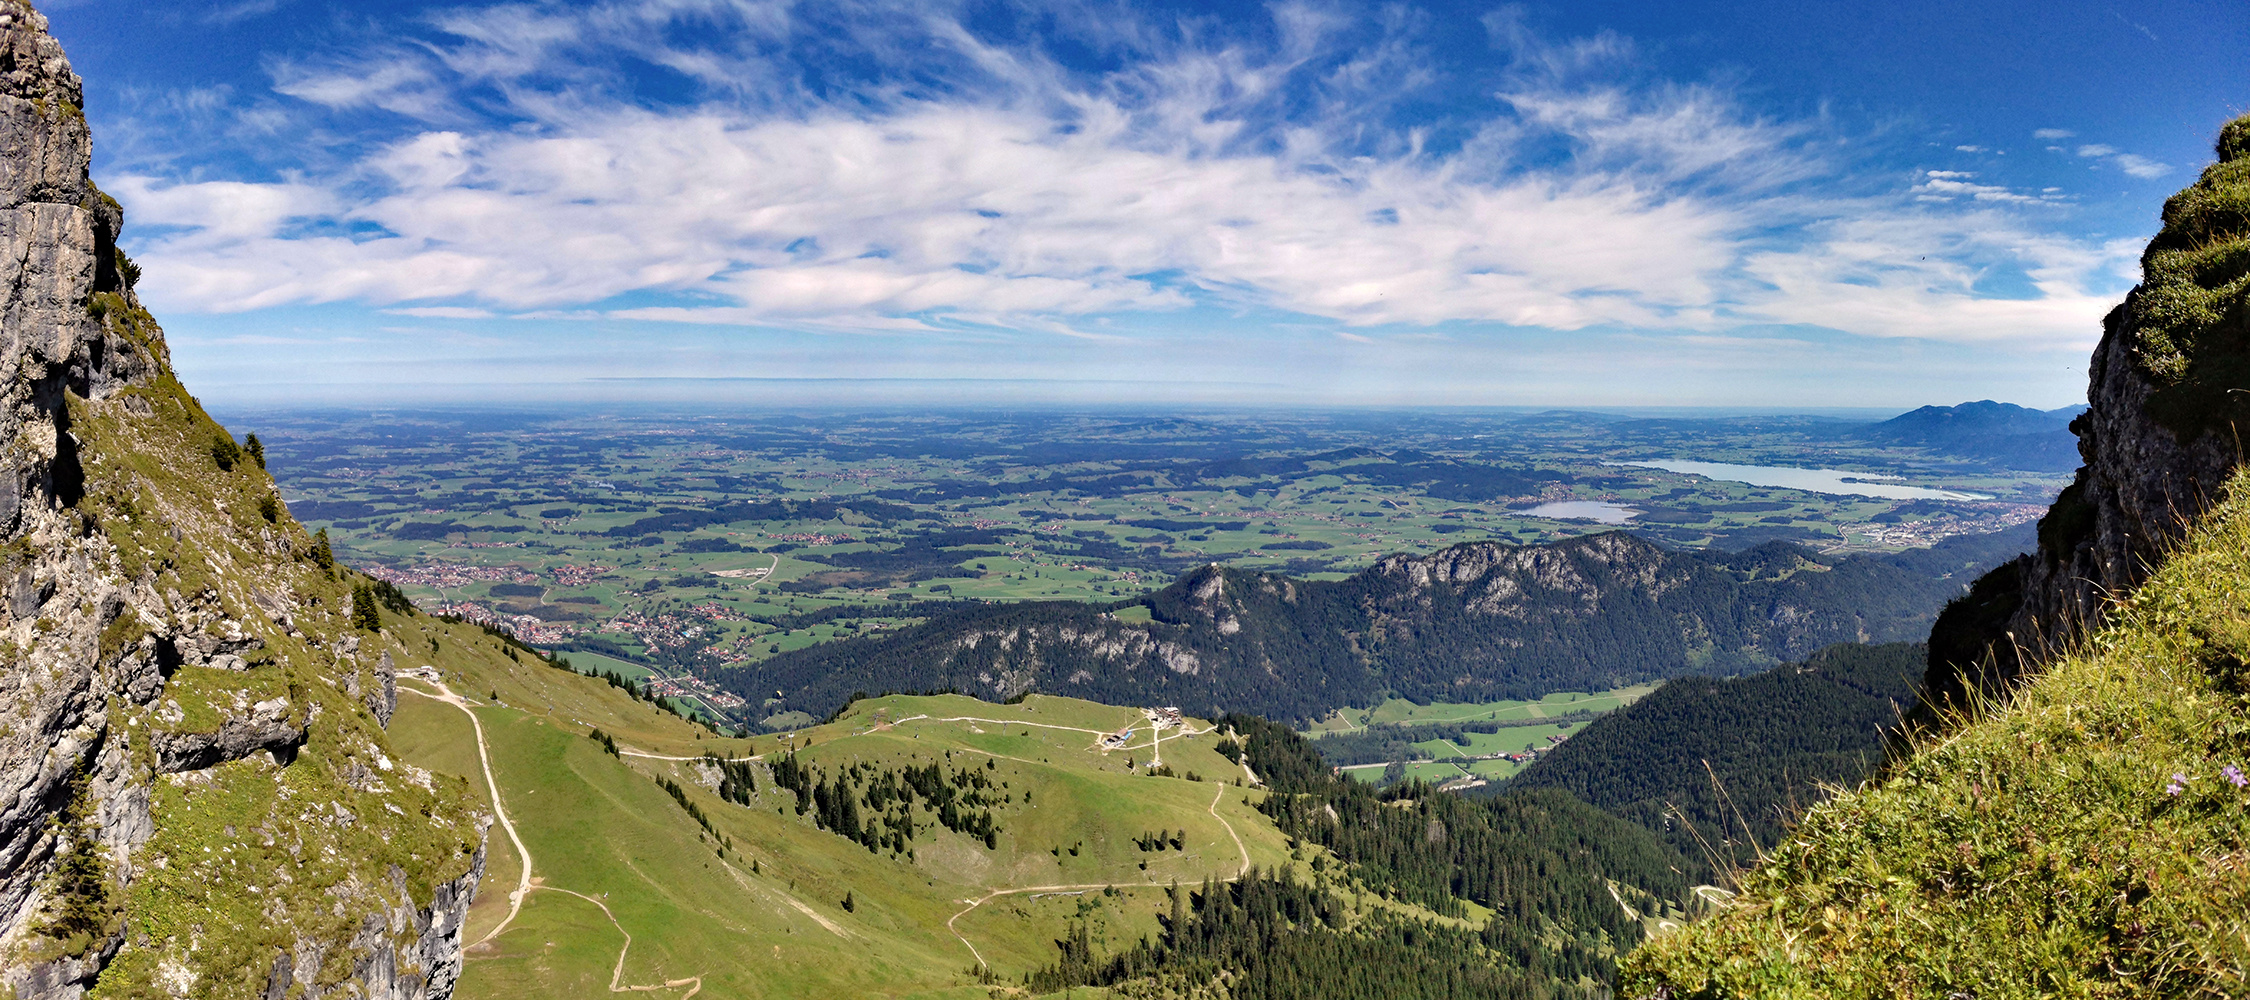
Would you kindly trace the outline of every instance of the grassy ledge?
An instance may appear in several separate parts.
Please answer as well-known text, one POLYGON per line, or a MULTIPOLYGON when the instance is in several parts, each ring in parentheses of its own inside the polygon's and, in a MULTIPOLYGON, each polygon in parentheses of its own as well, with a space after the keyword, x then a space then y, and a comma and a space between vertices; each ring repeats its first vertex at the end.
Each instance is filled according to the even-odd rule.
POLYGON ((2229 495, 2104 630, 1981 720, 1922 746, 1887 777, 1816 807, 1762 865, 1742 876, 1740 894, 1724 912, 1636 951, 1622 970, 1623 995, 1638 997, 2004 997, 2243 996, 2250 988, 2250 730, 2250 475, 2237 475, 2229 495))

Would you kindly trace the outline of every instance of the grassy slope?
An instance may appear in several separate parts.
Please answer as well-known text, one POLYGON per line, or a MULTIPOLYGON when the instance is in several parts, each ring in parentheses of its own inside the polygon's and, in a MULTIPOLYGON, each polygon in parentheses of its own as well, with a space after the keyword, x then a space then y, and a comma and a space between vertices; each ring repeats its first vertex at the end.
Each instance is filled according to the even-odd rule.
POLYGON ((1816 807, 1766 863, 1743 878, 1742 895, 1722 915, 1650 944, 1630 958, 1623 986, 1634 997, 1670 986, 1674 996, 1787 996, 1822 997, 2241 996, 2250 989, 2250 792, 2223 776, 2227 767, 2250 767, 2250 670, 2250 477, 2240 477, 2225 502, 2100 633, 2001 708, 1918 751, 1884 780, 1816 807), (2169 793, 2175 775, 2185 776, 2183 792, 2169 793))
MULTIPOLYGON (((877 855, 794 814, 794 796, 775 787, 762 769, 755 807, 729 805, 695 784, 695 764, 630 756, 631 751, 670 755, 769 753, 781 739, 723 740, 637 703, 606 685, 538 664, 486 659, 446 674, 451 688, 487 705, 478 707, 505 802, 532 855, 539 885, 505 933, 471 954, 460 997, 605 995, 624 931, 634 937, 619 984, 639 986, 700 975, 703 997, 982 995, 969 950, 945 928, 948 920, 997 888, 1119 884, 1118 895, 995 896, 955 922, 997 973, 1010 979, 1055 959, 1053 940, 1082 915, 1105 951, 1157 933, 1154 915, 1169 906, 1159 885, 1235 875, 1245 858, 1211 810, 1213 801, 1261 867, 1288 863, 1287 843, 1253 807, 1261 791, 1128 773, 1127 757, 1145 765, 1151 755, 1146 723, 1137 710, 1045 697, 1006 707, 955 696, 869 698, 833 723, 797 732, 803 759, 832 770, 855 761, 910 763, 954 756, 948 767, 995 765, 987 774, 1017 798, 999 811, 999 850, 938 828, 917 838, 915 861, 877 855), (681 783, 732 846, 716 844, 650 779, 659 774, 681 783), (1130 839, 1154 828, 1186 829, 1186 851, 1142 854, 1130 839), (1112 731, 1132 721, 1143 725, 1131 747, 1105 754, 1093 748, 1094 731, 1112 731), (590 725, 614 734, 629 756, 613 759, 584 735, 590 725), (618 924, 585 899, 554 889, 582 893, 607 903, 618 924), (1000 722, 945 721, 963 715, 1000 722), (856 910, 839 905, 849 890, 856 910)), ((467 718, 455 707, 403 694, 392 739, 406 760, 483 786, 467 718)), ((516 869, 506 836, 494 827, 492 869, 470 921, 472 942, 504 916, 516 869)), ((1215 753, 1213 736, 1165 740, 1164 761, 1180 773, 1232 781, 1243 773, 1215 753)))
MULTIPOLYGON (((152 318, 114 295, 96 296, 112 329, 160 362, 155 374, 104 401, 69 400, 87 479, 80 514, 115 547, 106 573, 150 582, 172 606, 230 618, 261 641, 242 670, 182 664, 153 706, 112 705, 112 735, 135 746, 134 773, 151 775, 152 836, 135 859, 142 870, 122 899, 109 899, 134 941, 104 972, 92 996, 149 996, 157 979, 191 976, 212 995, 263 990, 274 954, 304 940, 340 944, 353 936, 365 915, 398 905, 429 906, 435 886, 468 872, 481 837, 475 799, 463 788, 393 769, 387 735, 363 705, 378 655, 410 656, 406 643, 436 638, 463 665, 501 654, 480 632, 417 616, 382 635, 362 635, 355 654, 340 639, 353 633, 342 612, 356 580, 347 572, 325 572, 311 560, 312 538, 278 507, 260 511, 273 482, 246 454, 220 468, 212 444, 224 434, 164 364, 166 349, 152 318), (147 732, 209 733, 255 702, 284 698, 308 736, 286 768, 264 753, 214 767, 157 777, 147 732), (289 608, 287 628, 271 617, 276 607, 289 608)), ((103 655, 146 640, 147 624, 129 611, 102 635, 103 655)), ((353 953, 331 946, 316 977, 329 982, 348 976, 353 953)), ((395 944, 411 945, 413 928, 393 925, 395 944)))

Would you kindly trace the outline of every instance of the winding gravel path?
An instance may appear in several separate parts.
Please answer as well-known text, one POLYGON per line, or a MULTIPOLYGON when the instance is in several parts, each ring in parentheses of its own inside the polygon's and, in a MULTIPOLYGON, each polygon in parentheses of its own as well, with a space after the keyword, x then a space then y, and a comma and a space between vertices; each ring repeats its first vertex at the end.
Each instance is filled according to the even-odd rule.
POLYGON ((442 682, 423 677, 401 678, 437 688, 436 695, 402 683, 400 690, 456 707, 469 717, 475 732, 481 764, 497 818, 521 859, 518 885, 510 894, 510 909, 504 919, 464 951, 483 945, 502 933, 517 917, 528 894, 536 888, 568 894, 595 903, 626 940, 613 967, 610 992, 645 992, 690 987, 680 1000, 687 1000, 701 991, 702 979, 696 976, 647 985, 621 985, 619 981, 633 939, 603 901, 587 894, 552 886, 534 886, 532 857, 508 815, 490 764, 489 752, 480 719, 471 709, 471 705, 442 682))

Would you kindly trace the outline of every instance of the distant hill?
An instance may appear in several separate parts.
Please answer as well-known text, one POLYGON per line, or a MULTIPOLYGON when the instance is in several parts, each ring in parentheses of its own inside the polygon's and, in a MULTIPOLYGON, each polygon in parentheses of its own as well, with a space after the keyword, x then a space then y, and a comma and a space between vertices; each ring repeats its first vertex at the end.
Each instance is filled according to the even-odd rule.
POLYGON ((1857 436, 1868 441, 1890 445, 1925 448, 1937 453, 1982 461, 2000 467, 2019 470, 2069 472, 2081 464, 2075 435, 2069 430, 2071 422, 2086 408, 2082 405, 2044 411, 1985 399, 1952 406, 1925 406, 1861 430, 1857 436))
POLYGON ((1632 705, 1601 718, 1509 781, 1508 789, 1559 788, 1656 832, 1692 860, 1707 861, 1704 845, 1731 863, 1746 863, 1779 840, 1787 821, 1820 797, 1819 784, 1848 785, 1865 778, 1881 754, 1882 728, 1896 725, 1916 698, 1927 650, 1919 642, 1878 645, 1842 645, 1824 649, 1803 661, 1732 681, 1692 676, 1672 681, 1632 705), (1693 825, 1680 824, 1673 807, 1693 825))
POLYGON ((1247 712, 1283 720, 1305 720, 1390 697, 1458 701, 1535 698, 1557 691, 1601 689, 1691 674, 1727 674, 1762 669, 1838 642, 1917 640, 1964 581, 2030 546, 2028 528, 1893 554, 1832 557, 1780 541, 1735 553, 1671 550, 1630 534, 1614 531, 1536 547, 1470 542, 1424 556, 1393 556, 1343 581, 1314 581, 1208 566, 1137 602, 1152 620, 1134 622, 1075 601, 971 606, 890 636, 849 639, 782 654, 714 678, 756 703, 780 693, 767 712, 799 711, 822 718, 859 692, 955 690, 998 701, 1034 691, 1118 704, 1153 704, 1247 712))

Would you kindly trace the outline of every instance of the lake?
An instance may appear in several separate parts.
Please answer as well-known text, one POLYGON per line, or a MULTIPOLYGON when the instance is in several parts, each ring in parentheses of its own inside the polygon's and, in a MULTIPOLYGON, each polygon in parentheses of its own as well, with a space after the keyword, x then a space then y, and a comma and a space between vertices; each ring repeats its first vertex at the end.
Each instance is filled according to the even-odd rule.
POLYGON ((1757 486, 1783 488, 1833 495, 1858 495, 1895 499, 1981 500, 1992 498, 1979 494, 1891 484, 1900 478, 1827 469, 1806 469, 1678 460, 1603 463, 1615 466, 1657 468, 1677 473, 1699 475, 1710 479, 1739 482, 1757 486))
POLYGON ((1624 524, 1641 512, 1629 507, 1613 503, 1590 501, 1564 501, 1547 503, 1524 510, 1513 512, 1521 515, 1562 520, 1592 520, 1604 524, 1624 524))

